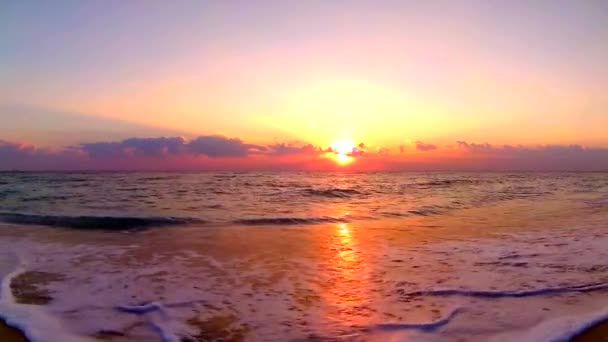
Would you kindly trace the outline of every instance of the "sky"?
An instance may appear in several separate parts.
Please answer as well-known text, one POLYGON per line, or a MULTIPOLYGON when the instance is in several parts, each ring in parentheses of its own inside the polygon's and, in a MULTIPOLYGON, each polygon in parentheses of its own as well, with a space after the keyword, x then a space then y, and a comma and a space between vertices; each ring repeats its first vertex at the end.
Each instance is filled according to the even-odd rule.
POLYGON ((123 169, 422 170, 426 169, 551 170, 608 170, 608 2, 603 0, 501 1, 254 1, 28 1, 8 0, 0 2, 0 169, 123 169))

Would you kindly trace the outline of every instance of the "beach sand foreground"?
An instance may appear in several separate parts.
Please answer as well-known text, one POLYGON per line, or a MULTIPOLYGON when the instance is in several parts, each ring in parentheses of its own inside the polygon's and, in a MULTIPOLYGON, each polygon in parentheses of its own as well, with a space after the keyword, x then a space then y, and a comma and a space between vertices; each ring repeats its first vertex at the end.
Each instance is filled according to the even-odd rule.
MULTIPOLYGON (((581 334, 573 338, 570 342, 608 342, 608 322, 602 322, 590 328, 581 334)), ((26 342, 28 341, 22 333, 17 329, 10 327, 0 320, 0 341, 7 342, 26 342)))
POLYGON ((595 325, 585 331, 571 340, 571 342, 608 342, 608 320, 595 325))

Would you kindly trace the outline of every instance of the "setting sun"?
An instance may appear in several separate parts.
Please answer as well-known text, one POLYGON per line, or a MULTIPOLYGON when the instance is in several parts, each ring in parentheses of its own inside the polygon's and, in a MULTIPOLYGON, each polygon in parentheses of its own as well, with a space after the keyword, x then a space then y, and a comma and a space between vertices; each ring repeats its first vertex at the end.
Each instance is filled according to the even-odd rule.
POLYGON ((337 140, 333 142, 330 146, 335 153, 340 154, 346 155, 352 152, 355 147, 354 141, 346 139, 341 139, 343 140, 337 140))
POLYGON ((350 163, 354 160, 353 153, 356 149, 355 145, 353 141, 348 139, 340 139, 342 140, 337 140, 333 142, 330 146, 331 150, 330 155, 337 163, 341 165, 345 165, 350 163))

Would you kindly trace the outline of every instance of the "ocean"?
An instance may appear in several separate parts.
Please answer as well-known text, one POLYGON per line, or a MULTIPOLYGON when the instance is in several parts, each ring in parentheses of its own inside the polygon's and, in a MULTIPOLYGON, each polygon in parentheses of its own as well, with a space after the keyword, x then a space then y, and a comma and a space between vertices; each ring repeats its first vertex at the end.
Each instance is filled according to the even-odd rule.
POLYGON ((415 172, 343 173, 332 172, 160 173, 56 173, 0 172, 0 318, 23 331, 31 341, 556 341, 566 341, 585 328, 608 317, 608 173, 485 173, 415 172))

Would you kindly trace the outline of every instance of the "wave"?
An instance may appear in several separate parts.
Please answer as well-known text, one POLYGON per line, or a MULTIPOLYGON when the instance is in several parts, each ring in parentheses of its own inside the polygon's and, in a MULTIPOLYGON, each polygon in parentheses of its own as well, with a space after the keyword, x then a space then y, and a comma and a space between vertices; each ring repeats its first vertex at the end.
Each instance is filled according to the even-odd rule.
POLYGON ((588 206, 595 209, 604 209, 602 208, 608 207, 608 196, 603 196, 601 197, 591 201, 587 201, 588 206))
POLYGON ((235 220, 232 222, 238 224, 251 225, 302 225, 307 224, 330 223, 345 223, 350 222, 347 218, 343 217, 332 217, 324 216, 322 217, 301 218, 297 217, 284 217, 262 218, 257 218, 241 219, 235 220))
POLYGON ((385 331, 402 330, 411 330, 432 331, 437 329, 447 324, 458 314, 465 310, 462 308, 455 308, 445 317, 432 322, 424 323, 386 323, 376 324, 374 327, 377 329, 385 331))
POLYGON ((402 212, 396 212, 388 211, 380 213, 385 216, 392 217, 401 217, 420 216, 424 216, 441 215, 454 208, 447 206, 423 206, 402 212))
POLYGON ((347 188, 332 188, 328 189, 304 189, 304 193, 308 195, 332 198, 348 198, 352 197, 356 195, 361 195, 362 193, 358 190, 347 188))
POLYGON ((458 296, 484 298, 515 298, 556 294, 574 292, 588 292, 608 289, 608 283, 596 283, 592 284, 586 284, 573 286, 551 287, 541 288, 529 290, 506 290, 502 291, 484 290, 447 289, 429 290, 424 290, 408 292, 401 289, 397 290, 401 297, 408 298, 422 296, 458 296))
POLYGON ((165 304, 158 302, 151 302, 138 305, 120 305, 115 307, 115 310, 125 313, 134 314, 140 316, 145 316, 144 320, 159 336, 162 342, 170 342, 183 341, 184 339, 179 337, 173 330, 171 326, 168 322, 170 319, 166 309, 167 308, 186 306, 193 305, 199 303, 207 304, 207 301, 203 300, 193 300, 191 301, 179 302, 175 303, 165 304), (150 317, 147 314, 153 312, 159 312, 158 317, 150 317))
POLYGON ((172 175, 167 175, 165 176, 156 176, 142 177, 137 179, 137 181, 148 181, 165 180, 169 180, 174 179, 178 176, 172 175))
POLYGON ((7 325, 19 330, 24 334, 28 341, 36 342, 41 341, 48 341, 51 335, 56 341, 75 342, 89 341, 88 340, 75 335, 66 330, 62 323, 55 316, 49 315, 47 311, 42 309, 36 305, 29 305, 17 304, 14 299, 10 285, 13 278, 26 271, 18 260, 17 264, 11 272, 3 276, 0 285, 0 320, 4 321, 7 325))
POLYGON ((458 185, 478 185, 482 184, 495 182, 494 180, 478 179, 444 179, 442 180, 436 180, 426 181, 418 183, 412 184, 408 184, 409 186, 426 187, 424 188, 437 187, 448 187, 458 185))
POLYGON ((204 221, 195 218, 161 217, 125 217, 103 216, 73 216, 22 214, 20 213, 0 213, 0 222, 28 225, 39 225, 83 229, 94 229, 121 230, 139 228, 145 228, 157 226, 176 225, 182 225, 196 223, 204 223, 204 221))
POLYGON ((423 206, 412 210, 409 210, 408 213, 415 215, 421 216, 425 216, 438 215, 444 213, 447 209, 439 206, 423 206))

